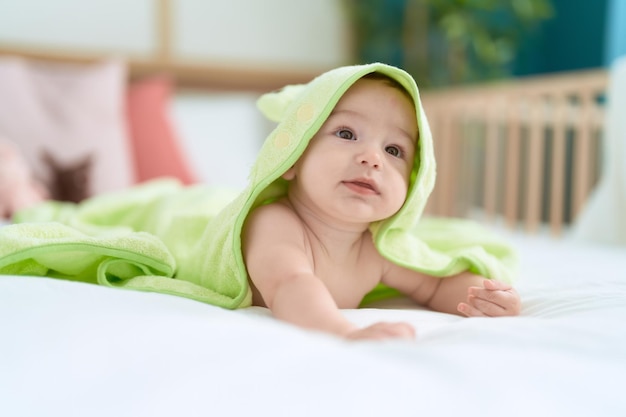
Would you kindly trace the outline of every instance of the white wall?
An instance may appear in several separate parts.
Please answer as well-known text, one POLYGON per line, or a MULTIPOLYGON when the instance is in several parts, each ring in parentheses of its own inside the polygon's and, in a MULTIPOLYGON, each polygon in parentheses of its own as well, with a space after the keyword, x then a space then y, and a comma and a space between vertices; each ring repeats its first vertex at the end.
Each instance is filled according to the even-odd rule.
POLYGON ((177 94, 171 104, 172 120, 177 137, 181 140, 180 146, 187 156, 192 169, 202 181, 211 184, 243 189, 248 182, 248 175, 263 141, 274 125, 265 119, 255 106, 259 94, 242 92, 236 93, 203 93, 185 92, 177 94))
POLYGON ((175 48, 183 58, 197 57, 230 61, 245 59, 261 62, 294 64, 301 66, 331 67, 345 64, 349 53, 348 31, 339 0, 235 0, 221 1, 179 0, 174 25, 178 27, 175 48))
MULTIPOLYGON (((300 67, 328 68, 345 64, 349 59, 349 36, 339 0, 171 0, 174 33, 171 42, 175 57, 190 61, 244 64, 281 65, 300 67)), ((156 51, 158 39, 156 21, 157 0, 0 0, 0 44, 7 46, 14 44, 63 50, 115 52, 141 57, 148 56, 156 51)))
POLYGON ((0 0, 0 44, 17 44, 36 47, 78 51, 115 52, 140 56, 149 55, 155 51, 156 29, 154 21, 156 3, 151 0, 0 0))

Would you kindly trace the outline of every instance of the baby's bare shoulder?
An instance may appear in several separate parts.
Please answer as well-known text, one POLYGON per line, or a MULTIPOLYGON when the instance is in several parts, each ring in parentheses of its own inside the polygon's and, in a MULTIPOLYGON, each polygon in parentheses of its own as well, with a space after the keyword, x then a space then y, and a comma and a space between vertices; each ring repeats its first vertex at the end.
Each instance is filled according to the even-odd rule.
POLYGON ((260 243, 275 240, 290 240, 295 238, 299 241, 303 232, 301 222, 298 217, 289 206, 280 202, 276 202, 260 206, 251 211, 247 218, 244 227, 244 239, 247 241, 256 241, 260 243))
POLYGON ((279 201, 263 205, 256 208, 251 211, 246 220, 246 224, 269 223, 275 226, 281 221, 288 222, 294 222, 298 221, 298 217, 290 206, 280 201, 279 201))

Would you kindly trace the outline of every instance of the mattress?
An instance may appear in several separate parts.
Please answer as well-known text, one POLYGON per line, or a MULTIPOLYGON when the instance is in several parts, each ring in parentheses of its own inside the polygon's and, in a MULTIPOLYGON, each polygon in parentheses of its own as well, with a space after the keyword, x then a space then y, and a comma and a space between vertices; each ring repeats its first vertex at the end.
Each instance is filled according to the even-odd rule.
POLYGON ((90 284, 38 277, 0 276, 0 416, 198 416, 217 415, 330 416, 430 415, 445 416, 626 416, 626 401, 620 381, 626 373, 626 254, 623 248, 587 244, 573 241, 508 234, 520 254, 520 277, 516 286, 523 300, 523 311, 519 317, 489 318, 466 318, 425 310, 400 297, 367 308, 342 311, 352 321, 364 325, 382 320, 411 322, 417 330, 416 341, 345 341, 329 335, 301 329, 274 319, 266 308, 254 307, 233 311, 174 296, 108 288, 90 284))

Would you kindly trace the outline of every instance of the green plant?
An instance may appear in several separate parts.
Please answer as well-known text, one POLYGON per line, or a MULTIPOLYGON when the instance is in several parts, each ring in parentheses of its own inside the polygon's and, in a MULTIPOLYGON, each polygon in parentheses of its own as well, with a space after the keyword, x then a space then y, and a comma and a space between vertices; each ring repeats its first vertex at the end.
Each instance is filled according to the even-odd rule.
POLYGON ((403 67, 413 74, 421 84, 433 86, 450 85, 503 77, 509 75, 509 67, 524 36, 528 35, 538 23, 553 16, 551 0, 343 0, 349 17, 352 23, 357 59, 361 61, 381 60, 403 67))

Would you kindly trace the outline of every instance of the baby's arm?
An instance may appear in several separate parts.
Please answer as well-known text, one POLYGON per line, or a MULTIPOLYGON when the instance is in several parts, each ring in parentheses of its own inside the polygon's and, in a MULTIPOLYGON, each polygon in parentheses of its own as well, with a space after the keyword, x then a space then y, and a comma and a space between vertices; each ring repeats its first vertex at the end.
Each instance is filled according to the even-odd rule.
POLYGON ((469 316, 510 316, 519 315, 521 308, 521 301, 517 292, 511 285, 495 280, 488 280, 481 276, 468 272, 464 272, 453 276, 442 278, 430 276, 398 267, 392 266, 390 272, 383 278, 383 282, 409 295, 419 303, 436 311, 469 316))
POLYGON ((263 296, 268 299, 267 305, 272 311, 276 318, 292 323, 301 327, 324 331, 351 339, 415 338, 415 333, 412 327, 404 323, 378 323, 365 328, 359 328, 344 317, 340 312, 335 302, 322 281, 312 274, 303 272, 277 282, 273 290, 267 291, 263 296))
POLYGON ((344 317, 326 286, 314 273, 312 265, 305 249, 305 241, 302 226, 297 218, 285 207, 278 204, 258 208, 249 216, 244 232, 244 256, 249 275, 254 285, 261 295, 265 304, 277 318, 305 328, 319 330, 353 339, 377 339, 393 337, 414 338, 414 329, 405 323, 379 323, 363 329, 359 328, 344 317))

